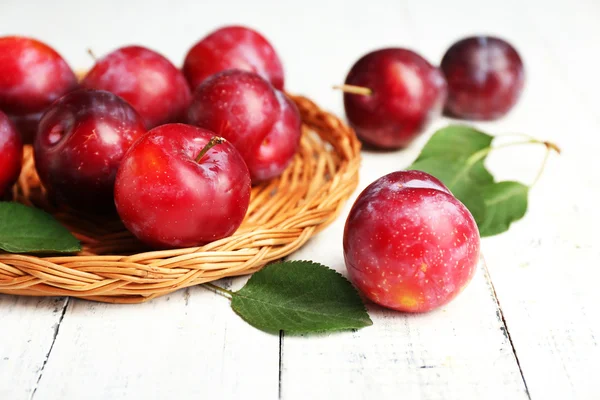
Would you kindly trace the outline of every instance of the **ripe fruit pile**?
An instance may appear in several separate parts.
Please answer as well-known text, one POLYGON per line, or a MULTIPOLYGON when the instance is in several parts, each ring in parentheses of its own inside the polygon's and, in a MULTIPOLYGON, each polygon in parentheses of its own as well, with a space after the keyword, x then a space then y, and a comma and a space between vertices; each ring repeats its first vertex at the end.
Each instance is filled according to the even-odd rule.
MULTIPOLYGON (((139 46, 122 47, 99 60, 80 82, 61 56, 47 45, 33 39, 11 36, 0 39, 0 198, 7 198, 21 168, 23 143, 33 143, 36 170, 49 197, 56 205, 87 214, 118 214, 126 227, 140 240, 155 248, 198 246, 233 234, 242 223, 249 206, 251 185, 281 175, 299 149, 302 122, 296 105, 283 93, 284 77, 282 65, 272 46, 260 34, 248 28, 233 26, 212 32, 189 50, 181 70, 160 54, 139 46)), ((421 171, 401 171, 380 178, 365 189, 352 208, 344 232, 344 254, 350 277, 366 297, 384 306, 410 312, 428 311, 452 300, 473 276, 479 255, 479 232, 471 214, 438 179, 421 171)), ((454 117, 490 120, 504 115, 516 103, 523 86, 523 65, 516 51, 508 43, 496 38, 482 37, 460 40, 449 49, 438 69, 409 49, 387 48, 364 55, 351 69, 343 86, 347 118, 365 144, 387 149, 405 147, 444 109, 454 117)))
POLYGON ((231 235, 241 224, 249 205, 251 184, 281 175, 298 150, 301 133, 301 118, 295 105, 283 92, 283 69, 274 49, 259 33, 244 27, 227 27, 213 32, 194 46, 186 57, 183 72, 159 53, 137 46, 123 47, 101 58, 78 84, 73 72, 57 52, 39 41, 20 37, 0 37, 0 168, 0 196, 6 196, 19 174, 22 157, 22 140, 33 143, 36 169, 50 199, 59 206, 86 213, 104 215, 117 212, 128 229, 143 242, 158 248, 197 246, 231 235))

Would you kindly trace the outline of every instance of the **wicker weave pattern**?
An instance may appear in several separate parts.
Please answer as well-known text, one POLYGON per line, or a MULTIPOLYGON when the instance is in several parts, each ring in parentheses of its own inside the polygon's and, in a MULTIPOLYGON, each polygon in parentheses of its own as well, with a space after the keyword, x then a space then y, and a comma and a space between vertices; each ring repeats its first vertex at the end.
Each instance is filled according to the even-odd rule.
POLYGON ((34 256, 0 253, 0 293, 35 296, 71 296, 95 301, 117 303, 139 303, 183 288, 226 277, 248 274, 257 271, 267 263, 281 258, 300 248, 307 240, 334 220, 357 185, 360 159, 360 145, 353 131, 334 116, 322 110, 307 98, 291 95, 300 110, 304 124, 300 150, 293 162, 281 177, 253 188, 251 203, 244 223, 234 235, 201 247, 149 252, 117 221, 92 220, 76 215, 59 211, 47 202, 35 172, 31 148, 26 148, 23 172, 14 190, 15 198, 22 203, 43 208, 51 212, 81 240, 84 250, 76 256, 38 258, 34 256))

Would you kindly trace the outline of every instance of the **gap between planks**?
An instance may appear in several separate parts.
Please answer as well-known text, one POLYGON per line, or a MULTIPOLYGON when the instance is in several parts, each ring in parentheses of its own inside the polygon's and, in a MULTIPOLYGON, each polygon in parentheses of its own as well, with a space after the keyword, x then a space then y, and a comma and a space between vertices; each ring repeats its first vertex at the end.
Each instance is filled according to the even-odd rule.
POLYGON ((62 308, 60 317, 58 321, 54 332, 52 341, 49 348, 39 372, 38 378, 29 398, 29 400, 33 400, 40 382, 42 378, 46 365, 51 355, 53 348, 58 336, 62 322, 65 316, 68 305, 70 301, 70 297, 66 297, 62 308))
MULTIPOLYGON (((283 349, 284 335, 284 331, 280 329, 279 336, 279 354, 278 377, 278 399, 282 400, 282 383, 283 361, 283 349)), ((291 255, 281 258, 280 262, 286 262, 290 260, 291 255)))
POLYGON ((529 390, 521 365, 519 358, 510 333, 504 314, 493 283, 489 271, 487 264, 484 258, 483 264, 485 275, 486 280, 491 290, 492 295, 497 306, 498 319, 501 323, 504 329, 505 334, 508 340, 510 345, 524 385, 525 390, 527 397, 531 400, 531 396, 529 390))
MULTIPOLYGON (((498 319, 504 329, 507 338, 510 344, 512 352, 519 370, 520 375, 524 386, 527 397, 531 400, 531 397, 515 347, 500 303, 485 260, 483 263, 484 268, 485 278, 491 290, 491 294, 497 307, 498 319)), ((36 384, 31 393, 29 400, 34 400, 38 386, 43 376, 46 365, 52 354, 53 349, 60 332, 60 328, 66 314, 67 309, 71 299, 67 296, 63 304, 60 317, 56 325, 52 341, 50 345, 39 373, 36 384)), ((279 332, 279 350, 278 383, 278 398, 282 399, 282 383, 283 361, 283 348, 285 335, 283 331, 279 332)), ((186 287, 184 297, 185 303, 188 303, 189 293, 189 288, 186 287)))
POLYGON ((279 336, 279 361, 278 382, 278 398, 281 399, 282 397, 282 381, 283 359, 283 349, 284 331, 280 331, 279 336))

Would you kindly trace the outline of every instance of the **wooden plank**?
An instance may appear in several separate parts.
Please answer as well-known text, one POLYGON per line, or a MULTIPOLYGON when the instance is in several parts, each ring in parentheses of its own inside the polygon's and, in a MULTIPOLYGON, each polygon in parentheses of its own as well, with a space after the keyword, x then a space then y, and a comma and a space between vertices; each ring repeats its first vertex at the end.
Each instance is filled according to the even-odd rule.
MULTIPOLYGON (((537 6, 512 0, 475 7, 473 2, 460 0, 440 13, 432 13, 427 3, 411 1, 409 8, 417 20, 428 20, 428 24, 415 26, 425 38, 423 48, 433 55, 440 35, 426 35, 430 26, 443 26, 449 44, 460 37, 476 33, 492 33, 506 38, 520 49, 526 68, 526 87, 520 102, 508 116, 498 121, 476 124, 493 133, 522 132, 557 142, 563 149, 563 155, 552 159, 543 177, 531 192, 529 211, 525 219, 515 224, 507 234, 483 240, 483 248, 505 320, 532 399, 560 398, 600 399, 600 382, 594 377, 600 355, 597 339, 600 335, 600 316, 590 307, 600 303, 600 296, 595 284, 598 264, 597 228, 600 223, 597 200, 600 190, 600 161, 597 154, 600 125, 595 95, 600 89, 600 76, 595 71, 596 63, 588 50, 595 47, 600 28, 596 22, 600 16, 600 2, 580 1, 576 3, 546 2, 537 6)), ((528 148, 507 150, 491 155, 490 166, 499 178, 532 181, 541 161, 543 151, 528 148)), ((445 49, 439 47, 439 58, 445 49)))
MULTIPOLYGON (((355 332, 334 334, 308 338, 283 336, 280 395, 284 399, 325 398, 350 398, 456 399, 475 398, 498 399, 528 399, 528 394, 488 276, 482 264, 473 280, 464 292, 449 305, 429 314, 406 315, 370 305, 368 309, 375 325, 355 332)), ((411 162, 418 153, 420 146, 414 146, 400 153, 364 152, 364 164, 369 168, 363 168, 359 188, 339 219, 306 247, 293 254, 292 259, 315 259, 346 275, 342 252, 342 240, 345 218, 354 199, 370 182, 387 173, 400 169, 411 162)), ((444 125, 446 121, 437 121, 435 127, 444 125)), ((426 141, 428 137, 422 137, 418 141, 426 141)))
POLYGON ((229 300, 202 287, 196 287, 139 305, 110 305, 73 300, 68 308, 53 350, 40 381, 36 394, 38 399, 101 399, 164 398, 180 399, 212 397, 231 398, 248 393, 267 399, 276 398, 278 387, 279 338, 259 331, 248 325, 230 309, 229 300))
MULTIPOLYGON (((356 332, 325 335, 313 338, 283 336, 282 344, 281 397, 285 399, 328 398, 351 398, 456 399, 476 398, 497 399, 527 399, 528 395, 501 313, 484 269, 480 268, 472 283, 454 302, 438 311, 422 315, 405 315, 372 306, 368 307, 375 325, 356 332)), ((378 16, 378 24, 371 26, 369 36, 375 49, 391 38, 385 34, 386 19, 391 18, 402 21, 394 25, 396 45, 406 45, 417 50, 434 63, 440 59, 447 45, 478 25, 485 27, 489 20, 479 19, 464 12, 466 4, 458 5, 452 19, 444 12, 433 11, 431 3, 412 1, 386 5, 391 9, 378 16)), ((418 138, 414 144, 400 152, 374 152, 365 150, 360 189, 384 174, 404 168, 415 159, 420 149, 434 130, 447 124, 447 119, 434 121, 427 134, 418 138)), ((344 220, 349 208, 345 211, 335 223, 305 248, 293 255, 295 259, 310 258, 326 264, 345 274, 341 244, 344 220)), ((341 47, 336 49, 337 57, 352 62, 361 54, 358 48, 341 47)), ((339 103, 332 109, 343 116, 343 109, 339 103)))
MULTIPOLYGON (((563 155, 552 159, 543 177, 531 191, 529 211, 525 219, 514 225, 509 233, 486 240, 484 246, 489 268, 532 399, 560 398, 579 399, 600 399, 600 385, 594 373, 600 353, 596 338, 600 337, 600 317, 590 307, 600 303, 600 296, 595 284, 598 264, 597 228, 600 223, 597 200, 600 189, 597 135, 590 136, 590 132, 600 132, 600 120, 592 95, 600 90, 600 79, 593 69, 588 49, 594 46, 600 30, 595 22, 600 15, 600 4, 582 1, 576 5, 578 12, 572 13, 572 5, 553 2, 544 7, 544 17, 540 18, 539 10, 525 8, 523 13, 514 17, 515 25, 528 28, 515 30, 514 35, 519 38, 528 70, 525 101, 520 113, 510 116, 503 121, 506 131, 520 131, 556 141, 563 149, 563 155), (571 27, 566 35, 557 26, 571 27), (549 95, 549 86, 556 95, 549 95)), ((523 152, 506 152, 495 155, 493 167, 502 168, 506 177, 519 177, 528 170, 531 178, 537 169, 542 155, 523 152)))
MULTIPOLYGON (((537 227, 535 234, 524 223, 514 228, 510 235, 504 235, 485 243, 485 249, 496 289, 527 384, 533 399, 558 398, 581 399, 594 399, 600 397, 600 382, 596 379, 597 363, 600 358, 600 348, 597 340, 600 336, 600 321, 594 307, 600 303, 597 287, 597 267, 600 254, 589 239, 581 241, 583 235, 573 235, 571 240, 563 233, 578 220, 577 227, 571 228, 586 231, 592 223, 584 223, 582 219, 591 217, 580 204, 575 210, 570 203, 563 205, 564 215, 559 222, 556 217, 549 221, 547 216, 557 210, 542 205, 549 198, 533 194, 531 201, 532 209, 529 214, 527 223, 537 227)), ((593 220, 595 232, 600 221, 596 216, 593 220)))
POLYGON ((41 376, 56 337, 67 303, 66 298, 32 298, 0 295, 0 399, 18 400, 31 398, 41 376))
MULTIPOLYGON (((526 390, 485 270, 479 268, 475 278, 464 292, 448 306, 428 314, 408 315, 386 310, 374 305, 367 307, 375 325, 358 331, 311 337, 284 336, 282 350, 281 395, 282 399, 339 398, 463 399, 470 398, 501 399, 528 399, 526 390)), ((344 274, 343 262, 338 256, 331 256, 329 264, 344 274)), ((338 254, 338 247, 330 244, 329 249, 321 248, 322 252, 334 250, 338 254)), ((302 250, 294 258, 307 257, 302 250)))
MULTIPOLYGON (((564 73, 570 68, 562 59, 581 59, 580 49, 571 51, 565 46, 555 47, 557 34, 549 26, 559 21, 551 18, 540 31, 524 40, 532 57, 529 63, 532 70, 530 84, 536 88, 529 95, 529 103, 540 105, 531 109, 527 118, 515 118, 512 125, 523 126, 555 141, 563 148, 563 155, 552 159, 544 175, 530 194, 529 211, 524 220, 514 225, 509 233, 485 241, 484 246, 490 271, 532 399, 558 398, 583 399, 600 399, 600 383, 595 377, 600 351, 597 340, 600 335, 600 317, 591 307, 600 303, 600 296, 596 286, 598 261, 597 230, 600 223, 597 200, 600 190, 597 138, 590 139, 590 132, 600 131, 597 110, 591 105, 587 96, 591 87, 600 90, 598 77, 589 80, 583 70, 580 76, 564 73), (551 80, 558 96, 548 96, 543 89, 551 80), (556 110, 549 119, 547 110, 556 110)), ((507 174, 515 177, 524 170, 536 170, 540 157, 498 153, 494 163, 508 169, 507 174)), ((574 33, 571 40, 592 45, 589 39, 574 33)), ((548 14, 560 13, 560 9, 548 14)))

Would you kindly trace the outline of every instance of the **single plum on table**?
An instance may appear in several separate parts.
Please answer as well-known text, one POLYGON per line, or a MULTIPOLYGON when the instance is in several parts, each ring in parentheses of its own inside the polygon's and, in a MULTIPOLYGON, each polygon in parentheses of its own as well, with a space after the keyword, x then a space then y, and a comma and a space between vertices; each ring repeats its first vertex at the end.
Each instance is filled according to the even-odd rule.
POLYGON ((511 45, 502 39, 486 36, 478 36, 459 40, 448 49, 441 62, 441 68, 446 77, 448 84, 448 98, 445 110, 446 114, 459 118, 475 120, 493 120, 504 116, 517 102, 524 86, 525 75, 523 63, 519 54, 511 45))
POLYGON ((389 308, 406 312, 426 312, 442 306, 454 298, 472 279, 479 259, 480 241, 478 229, 472 216, 465 206, 435 177, 420 171, 400 171, 383 176, 368 186, 359 196, 352 208, 346 222, 343 243, 345 261, 350 279, 365 296, 376 303, 389 308))
POLYGON ((242 223, 249 205, 251 186, 249 172, 241 156, 232 144, 207 130, 183 124, 167 124, 153 129, 137 142, 126 155, 118 172, 115 187, 115 205, 124 224, 137 238, 155 248, 185 247, 197 246, 232 235, 242 223))
POLYGON ((356 62, 349 72, 344 85, 344 102, 347 118, 361 140, 369 145, 383 149, 395 149, 408 146, 427 126, 429 122, 441 114, 446 97, 446 84, 441 71, 415 52, 400 48, 387 48, 368 53, 356 62))
POLYGON ((21 170, 23 154, 23 146, 20 136, 12 123, 6 115, 0 111, 0 200, 4 198, 9 193, 11 188, 18 178, 21 170))
POLYGON ((189 123, 212 131, 230 141, 239 150, 247 165, 253 182, 260 182, 280 175, 290 162, 298 149, 301 135, 301 118, 296 106, 284 93, 275 89, 265 80, 256 74, 239 70, 230 70, 213 75, 196 89, 188 114, 189 123))
POLYGON ((34 39, 16 36, 0 37, 0 110, 4 111, 13 121, 21 134, 24 142, 28 143, 32 142, 41 113, 54 101, 65 94, 77 88, 77 80, 75 75, 64 59, 51 47, 34 39))
POLYGON ((142 117, 148 129, 165 123, 180 122, 184 119, 186 110, 191 99, 191 93, 183 74, 167 59, 154 51, 138 46, 129 46, 118 49, 98 60, 94 66, 85 77, 81 83, 83 87, 109 91, 123 98, 133 106, 142 117))
POLYGON ((123 99, 109 92, 89 89, 80 89, 66 95, 53 104, 42 117, 34 145, 35 163, 40 179, 49 194, 56 202, 84 212, 100 214, 114 211, 113 191, 116 174, 121 161, 130 146, 146 132, 142 119, 136 111, 123 99))
POLYGON ((284 84, 284 74, 282 64, 272 45, 259 33, 249 28, 241 26, 227 26, 219 29, 211 33, 197 43, 189 50, 184 62, 183 71, 192 89, 196 88, 206 79, 213 74, 230 69, 238 69, 256 73, 266 79, 278 90, 283 90, 284 84))

